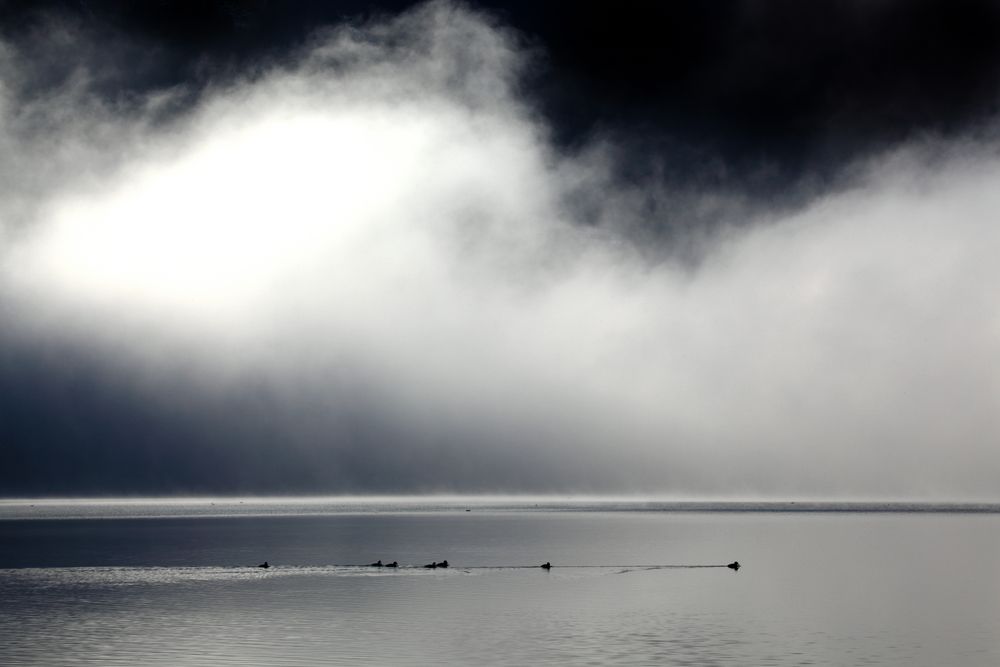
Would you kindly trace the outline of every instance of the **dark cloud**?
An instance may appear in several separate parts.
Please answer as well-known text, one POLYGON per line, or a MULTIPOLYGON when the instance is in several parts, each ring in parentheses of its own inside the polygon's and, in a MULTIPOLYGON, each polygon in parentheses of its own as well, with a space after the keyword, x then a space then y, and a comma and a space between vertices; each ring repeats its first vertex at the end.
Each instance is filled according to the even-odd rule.
MULTIPOLYGON (((473 2, 519 33, 523 45, 534 49, 535 58, 522 83, 562 145, 580 145, 600 132, 628 145, 628 157, 619 167, 648 175, 654 171, 676 180, 697 176, 772 195, 790 184, 817 177, 831 178, 844 163, 923 133, 954 134, 991 117, 997 109, 996 87, 1000 73, 1000 5, 990 0, 951 2, 936 0, 725 2, 631 0, 610 6, 603 2, 473 2)), ((105 45, 129 43, 132 50, 106 70, 114 75, 102 84, 104 95, 125 95, 158 87, 200 85, 247 72, 284 58, 318 28, 347 21, 358 25, 412 6, 413 2, 201 2, 173 1, 136 3, 119 0, 8 2, 0 4, 2 34, 13 41, 47 26, 54 16, 101 36, 105 45)), ((44 86, 60 79, 40 77, 34 85, 44 86)))
MULTIPOLYGON (((532 443, 496 442, 503 434, 455 432, 449 417, 437 414, 438 428, 416 430, 374 395, 364 395, 364 382, 334 378, 346 388, 331 400, 330 388, 280 392, 270 377, 246 377, 217 391, 200 386, 195 369, 181 365, 153 377, 118 367, 91 349, 54 340, 44 345, 7 336, 0 340, 0 436, 5 464, 0 469, 0 491, 5 497, 66 496, 351 493, 477 493, 508 490, 613 492, 637 481, 635 470, 616 474, 612 455, 584 460, 555 456, 532 443)), ((663 479, 659 473, 644 480, 647 485, 663 479)))
POLYGON ((844 160, 923 131, 948 132, 988 117, 996 110, 996 86, 1000 69, 1000 7, 994 2, 734 2, 624 3, 611 12, 601 3, 576 4, 571 12, 544 11, 537 17, 556 81, 565 76, 562 104, 554 102, 555 116, 579 129, 598 124, 629 127, 706 148, 724 157, 750 162, 771 160, 781 165, 816 168, 828 160, 844 160))

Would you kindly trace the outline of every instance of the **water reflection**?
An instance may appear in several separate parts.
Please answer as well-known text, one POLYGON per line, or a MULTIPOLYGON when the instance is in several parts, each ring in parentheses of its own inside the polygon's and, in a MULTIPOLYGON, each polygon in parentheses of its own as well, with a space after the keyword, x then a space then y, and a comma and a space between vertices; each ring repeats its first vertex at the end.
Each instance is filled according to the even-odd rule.
POLYGON ((836 515, 465 512, 393 515, 0 522, 0 557, 19 566, 44 561, 52 566, 0 570, 0 663, 7 665, 110 665, 543 664, 792 665, 815 664, 979 665, 1000 663, 1000 584, 984 564, 1000 556, 1000 518, 994 515, 836 515), (602 566, 612 564, 717 563, 715 568, 624 569, 602 566), (387 557, 398 560, 401 568, 369 567, 387 557), (451 567, 427 569, 420 566, 447 558, 451 567), (725 567, 734 556, 743 566, 738 573, 725 567), (560 563, 600 566, 560 569, 560 563), (516 570, 489 566, 525 564, 516 570), (266 558, 273 568, 256 568, 266 558), (551 572, 537 565, 550 560, 551 572))

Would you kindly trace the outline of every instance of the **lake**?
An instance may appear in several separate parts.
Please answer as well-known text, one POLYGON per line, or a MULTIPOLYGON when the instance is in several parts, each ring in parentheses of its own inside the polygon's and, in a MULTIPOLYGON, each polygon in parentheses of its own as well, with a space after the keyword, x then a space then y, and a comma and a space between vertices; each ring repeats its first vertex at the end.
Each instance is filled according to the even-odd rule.
POLYGON ((1000 665, 1000 577, 992 570, 1000 557, 1000 507, 985 505, 766 503, 688 503, 591 499, 320 499, 121 501, 0 501, 0 665, 540 665, 1000 665), (365 566, 377 559, 400 562, 398 570, 365 566), (451 567, 428 569, 421 565, 446 559, 451 567), (738 559, 739 572, 723 567, 738 559), (266 559, 273 568, 253 567, 266 559))

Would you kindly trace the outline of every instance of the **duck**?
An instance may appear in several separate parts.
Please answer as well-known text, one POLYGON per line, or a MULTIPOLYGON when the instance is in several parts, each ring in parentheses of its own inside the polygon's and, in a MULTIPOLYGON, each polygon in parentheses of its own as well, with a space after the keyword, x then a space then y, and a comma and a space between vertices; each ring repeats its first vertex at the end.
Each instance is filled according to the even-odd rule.
POLYGON ((425 568, 433 569, 438 567, 438 565, 436 562, 432 562, 423 566, 425 568))
POLYGON ((436 564, 438 568, 439 567, 445 568, 449 567, 449 564, 447 560, 442 561, 436 564))
POLYGON ((392 561, 394 562, 385 565, 385 567, 394 568, 398 568, 398 562, 396 561, 392 561))
POLYGON ((551 568, 552 567, 550 562, 546 562, 540 566, 541 568, 546 570, 550 570, 551 568))
POLYGON ((740 564, 737 560, 725 566, 736 571, 740 569, 740 564))
POLYGON ((383 567, 383 564, 380 558, 378 561, 370 564, 370 567, 383 567))
POLYGON ((258 565, 257 567, 266 569, 270 567, 269 563, 266 561, 263 563, 258 565))

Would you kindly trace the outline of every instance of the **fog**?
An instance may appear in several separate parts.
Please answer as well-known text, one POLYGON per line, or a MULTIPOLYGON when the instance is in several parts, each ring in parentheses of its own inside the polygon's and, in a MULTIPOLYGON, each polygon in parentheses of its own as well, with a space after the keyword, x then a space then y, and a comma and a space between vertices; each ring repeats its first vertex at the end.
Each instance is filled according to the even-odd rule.
POLYGON ((194 98, 180 87, 129 100, 101 98, 91 35, 68 26, 60 38, 84 56, 73 75, 40 93, 29 89, 38 67, 23 42, 2 47, 0 102, 0 308, 5 402, 12 410, 2 447, 12 458, 0 492, 521 492, 650 493, 716 497, 822 497, 996 499, 1000 427, 999 188, 1000 156, 990 123, 955 137, 920 136, 852 164, 836 180, 810 190, 799 207, 746 198, 696 180, 680 185, 624 180, 614 140, 598 134, 583 146, 562 147, 520 83, 538 55, 496 18, 456 4, 434 3, 395 17, 319 30, 294 53, 211 86, 194 98), (660 217, 692 222, 664 236, 649 235, 660 217))

